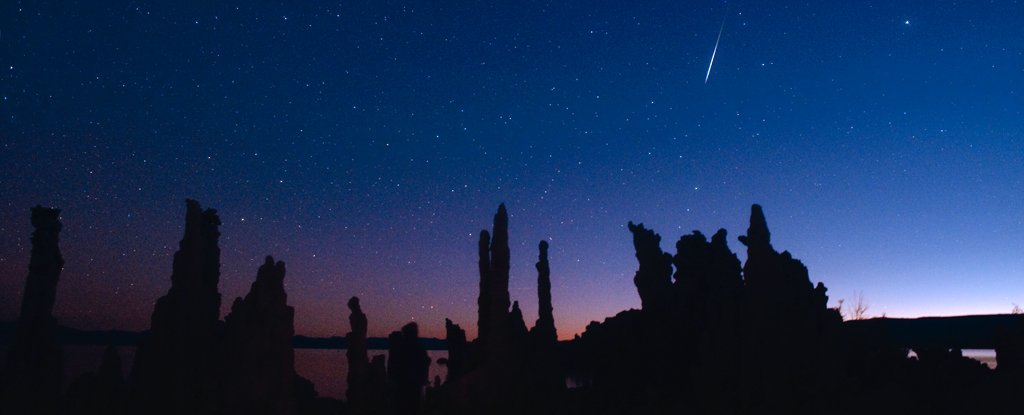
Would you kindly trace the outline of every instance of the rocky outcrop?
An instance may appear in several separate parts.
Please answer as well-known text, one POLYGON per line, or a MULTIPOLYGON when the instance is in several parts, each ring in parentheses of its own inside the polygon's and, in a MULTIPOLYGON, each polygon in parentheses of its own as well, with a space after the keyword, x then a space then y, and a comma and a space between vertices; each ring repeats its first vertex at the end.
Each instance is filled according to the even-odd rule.
POLYGON ((478 333, 479 344, 484 360, 503 360, 508 353, 507 349, 510 299, 508 287, 509 283, 510 257, 508 243, 508 215, 503 203, 495 214, 493 222, 493 235, 484 230, 481 234, 479 247, 480 287, 478 333))
POLYGON ((346 395, 349 411, 354 414, 375 414, 383 411, 387 388, 387 379, 384 356, 378 355, 371 361, 368 355, 368 320, 366 315, 362 310, 359 297, 351 297, 348 302, 350 330, 346 335, 347 346, 346 355, 348 366, 346 395))
POLYGON ((419 344, 418 327, 416 323, 408 323, 399 331, 393 332, 389 337, 390 345, 387 369, 387 373, 391 391, 392 414, 415 414, 420 410, 421 398, 424 386, 428 384, 428 371, 431 361, 423 347, 419 344))
POLYGON ((661 237, 652 230, 645 228, 643 224, 636 225, 629 221, 628 228, 633 235, 633 241, 639 266, 633 280, 641 299, 642 310, 658 314, 666 313, 670 307, 671 297, 672 257, 661 250, 660 245, 661 237))
POLYGON ((709 241, 699 230, 681 237, 676 244, 676 255, 672 258, 676 269, 674 286, 675 296, 673 307, 677 343, 673 346, 678 366, 683 368, 681 383, 690 396, 691 404, 698 412, 735 411, 738 398, 734 385, 741 372, 736 357, 741 351, 742 303, 743 285, 740 262, 727 245, 726 230, 720 229, 709 241))
POLYGON ((15 337, 7 356, 6 368, 0 386, 5 409, 11 414, 53 414, 57 409, 63 361, 62 348, 58 345, 56 335, 57 323, 52 313, 56 297, 57 285, 64 261, 58 245, 61 228, 60 210, 37 206, 32 209, 31 222, 35 230, 31 236, 32 249, 19 317, 16 324, 15 337))
POLYGON ((479 335, 473 343, 466 343, 464 331, 450 321, 446 322, 449 351, 447 383, 431 392, 436 402, 443 402, 458 412, 475 413, 533 413, 550 410, 544 404, 565 387, 561 367, 557 361, 557 335, 554 324, 549 266, 547 258, 548 243, 541 242, 537 265, 538 279, 539 319, 532 331, 527 327, 518 301, 511 302, 509 291, 509 251, 508 214, 504 205, 500 205, 493 221, 493 233, 481 231, 479 250, 480 288, 478 318, 479 335))
POLYGON ((691 234, 682 236, 676 244, 676 255, 672 258, 676 269, 674 276, 675 300, 678 317, 684 320, 693 330, 707 330, 724 326, 734 326, 738 323, 740 302, 742 298, 743 282, 740 263, 736 256, 727 245, 725 229, 720 229, 709 242, 702 232, 695 231, 691 234))
POLYGON ((519 343, 526 340, 525 339, 528 332, 521 309, 520 308, 518 301, 514 301, 508 317, 508 336, 512 343, 519 343))
POLYGON ((446 340, 448 348, 447 369, 446 382, 456 382, 465 372, 468 359, 468 346, 465 331, 458 325, 445 318, 446 340))
POLYGON ((539 244, 539 252, 538 261, 535 266, 538 272, 537 286, 538 298, 538 318, 532 330, 533 335, 537 342, 544 343, 553 343, 557 342, 557 334, 554 322, 551 292, 550 269, 548 259, 548 243, 542 240, 539 244))
POLYGON ((285 264, 267 256, 245 298, 235 298, 230 315, 225 318, 225 330, 223 352, 222 414, 295 414, 293 382, 296 375, 294 367, 294 351, 292 346, 294 309, 287 305, 287 296, 284 288, 285 264))
POLYGON ((565 387, 563 366, 558 357, 558 342, 556 328, 554 322, 551 292, 550 269, 548 258, 548 245, 547 241, 540 241, 538 260, 535 266, 538 272, 538 318, 530 333, 530 349, 528 357, 530 368, 530 378, 528 382, 532 385, 529 391, 530 399, 539 402, 554 402, 565 387))
POLYGON ((219 385, 220 330, 219 313, 221 298, 218 288, 220 269, 219 227, 221 223, 216 211, 212 209, 203 210, 197 201, 187 199, 184 235, 174 256, 170 290, 166 295, 158 299, 151 318, 151 333, 139 345, 129 379, 130 389, 129 411, 136 413, 169 414, 213 414, 219 410, 219 385))
POLYGON ((761 206, 752 206, 748 234, 739 238, 747 247, 747 261, 743 267, 727 245, 726 231, 720 229, 710 240, 698 230, 679 239, 674 257, 660 251, 660 236, 641 225, 629 224, 639 265, 634 281, 641 299, 642 312, 625 312, 602 323, 592 323, 573 347, 593 385, 593 407, 609 410, 631 410, 640 406, 659 411, 687 407, 698 413, 821 413, 839 385, 829 374, 840 373, 837 343, 841 320, 835 311, 827 309, 827 291, 823 284, 811 285, 806 267, 787 252, 777 253, 771 245, 771 235, 761 206))
POLYGON ((738 238, 747 248, 747 260, 744 266, 746 321, 744 367, 747 374, 746 400, 771 407, 792 408, 801 412, 814 412, 835 392, 837 387, 830 376, 841 370, 835 355, 837 336, 842 321, 837 312, 826 308, 826 288, 822 285, 816 288, 809 279, 807 268, 787 251, 780 254, 771 245, 770 234, 762 208, 758 204, 751 207, 750 225, 747 234, 738 238), (818 401, 808 401, 807 396, 814 396, 818 401))

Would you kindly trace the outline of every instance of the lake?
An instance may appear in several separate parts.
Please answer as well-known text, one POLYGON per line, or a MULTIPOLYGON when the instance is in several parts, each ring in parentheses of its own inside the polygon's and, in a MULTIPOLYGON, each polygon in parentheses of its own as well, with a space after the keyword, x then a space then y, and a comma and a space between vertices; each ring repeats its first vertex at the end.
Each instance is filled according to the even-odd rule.
MULTIPOLYGON (((295 362, 296 372, 313 383, 319 395, 343 400, 347 386, 347 360, 344 349, 295 349, 295 362)), ((64 347, 65 363, 63 382, 64 388, 84 373, 97 370, 102 358, 104 346, 86 345, 70 345, 64 347)), ((432 383, 434 376, 446 377, 446 366, 437 364, 438 359, 447 358, 448 352, 443 350, 434 350, 426 352, 431 359, 428 376, 432 383)), ((995 351, 990 349, 963 349, 963 355, 979 361, 994 369, 996 365, 995 351)), ((136 347, 120 347, 119 351, 126 377, 135 353, 136 347)), ((387 355, 387 350, 369 350, 370 359, 375 355, 387 355)), ((3 344, 0 348, 0 356, 7 356, 7 346, 3 344)))
MULTIPOLYGON (((344 349, 295 349, 295 362, 296 372, 313 383, 319 396, 343 399, 347 388, 347 360, 344 349)), ((62 382, 64 390, 80 376, 88 372, 97 370, 101 361, 105 346, 91 345, 69 345, 64 347, 65 364, 62 382)), ((446 366, 437 364, 438 359, 447 357, 448 352, 443 350, 426 351, 431 359, 429 370, 429 378, 432 383, 434 376, 440 376, 443 380, 446 375, 446 366)), ((122 360, 125 377, 130 369, 136 348, 131 346, 117 348, 122 360)), ((387 355, 387 350, 369 350, 370 359, 375 355, 387 355)), ((3 344, 0 348, 0 355, 6 360, 8 346, 3 344)))

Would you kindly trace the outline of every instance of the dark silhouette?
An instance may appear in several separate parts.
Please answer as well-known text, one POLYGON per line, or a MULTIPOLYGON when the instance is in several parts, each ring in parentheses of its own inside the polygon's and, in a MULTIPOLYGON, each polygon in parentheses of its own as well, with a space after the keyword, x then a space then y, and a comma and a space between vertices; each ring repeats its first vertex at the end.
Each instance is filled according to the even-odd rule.
POLYGON ((831 381, 840 369, 836 360, 838 333, 842 320, 837 311, 825 308, 824 286, 816 290, 809 280, 807 268, 787 251, 780 254, 770 244, 770 234, 761 206, 755 205, 751 209, 750 226, 746 235, 738 238, 747 248, 747 259, 743 269, 745 287, 749 346, 744 352, 750 361, 745 363, 748 398, 752 406, 761 406, 772 412, 797 411, 804 413, 815 413, 828 406, 826 400, 837 391, 828 389, 837 386, 831 381))
POLYGON ((292 344, 294 309, 287 305, 287 296, 284 290, 285 264, 267 256, 265 262, 260 268, 248 294, 245 298, 235 298, 231 312, 225 319, 222 414, 294 414, 296 409, 292 384, 296 375, 294 367, 294 352, 292 344))
POLYGON ((643 304, 642 311, 626 311, 601 323, 592 323, 574 345, 574 365, 589 385, 578 405, 589 410, 669 412, 687 408, 700 412, 727 413, 821 413, 834 390, 836 373, 840 373, 836 336, 842 322, 837 312, 826 309, 823 285, 816 290, 808 281, 806 269, 787 253, 777 254, 770 245, 768 228, 760 206, 753 205, 748 235, 740 238, 748 247, 748 263, 741 269, 735 255, 727 247, 725 230, 718 230, 710 241, 699 231, 679 238, 674 257, 662 251, 659 245, 661 237, 643 226, 630 223, 639 269, 634 280, 643 304))
POLYGON ((220 295, 218 289, 220 270, 220 249, 218 244, 220 219, 214 209, 202 210, 198 202, 187 200, 185 234, 174 257, 171 287, 167 295, 158 299, 152 317, 152 329, 139 345, 129 378, 128 413, 182 414, 244 414, 255 413, 280 414, 334 411, 337 405, 317 397, 313 384, 294 373, 293 335, 293 308, 288 306, 283 281, 285 274, 284 264, 268 256, 245 298, 236 299, 225 323, 219 320, 220 295))
POLYGON ((118 331, 102 336, 59 327, 51 314, 63 261, 57 245, 61 227, 58 209, 33 208, 33 248, 22 307, 2 379, 2 413, 30 414, 414 414, 695 413, 702 414, 1017 413, 1024 384, 1024 316, 1010 315, 844 321, 837 309, 829 309, 826 286, 812 283, 807 268, 787 251, 775 251, 762 207, 753 204, 748 231, 738 239, 748 250, 743 265, 728 246, 726 230, 720 229, 709 239, 698 230, 677 239, 674 256, 660 249, 661 236, 640 224, 629 223, 638 266, 634 281, 643 306, 591 324, 572 341, 559 343, 554 319, 548 243, 540 241, 537 264, 538 320, 528 329, 519 303, 509 296, 510 262, 508 216, 504 204, 495 213, 492 232, 481 231, 479 250, 478 338, 469 342, 462 327, 445 319, 447 358, 437 362, 448 367, 447 379, 436 378, 428 385, 429 358, 415 323, 409 323, 382 341, 368 338, 368 320, 356 296, 348 301, 350 330, 344 339, 311 339, 294 336, 293 312, 284 289, 285 266, 268 256, 245 298, 237 298, 224 322, 219 321, 219 219, 215 210, 202 210, 196 201, 187 201, 185 234, 174 258, 171 290, 155 304, 151 331, 142 339, 127 383, 123 378, 117 349, 108 346, 98 370, 81 376, 60 398, 61 341, 131 340, 137 335, 118 331), (348 345, 347 403, 318 397, 313 384, 295 373, 293 343, 348 345), (963 355, 962 348, 996 348, 998 365, 996 371, 963 355), (386 345, 390 356, 369 356, 369 349, 386 345), (567 377, 576 387, 566 388, 567 377))
POLYGON ((550 272, 547 256, 548 243, 540 242, 537 267, 538 281, 539 318, 532 330, 527 328, 518 301, 512 301, 510 310, 509 281, 508 215, 504 205, 500 205, 493 221, 493 240, 487 230, 481 231, 479 255, 481 290, 478 302, 478 339, 467 344, 464 331, 448 319, 446 325, 449 352, 447 381, 431 389, 429 405, 431 411, 463 413, 546 413, 554 410, 565 388, 564 376, 558 356, 557 337, 552 310, 550 272))
POLYGON ((465 331, 459 326, 446 317, 445 321, 446 333, 446 339, 448 346, 448 357, 446 362, 447 368, 446 382, 457 382, 462 375, 464 374, 469 353, 465 331))
POLYGON ((58 279, 65 262, 59 248, 59 234, 62 228, 59 209, 36 206, 31 210, 31 222, 35 230, 32 235, 32 249, 22 302, 13 344, 7 355, 6 368, 3 374, 0 393, 6 410, 13 414, 51 414, 56 412, 59 399, 63 354, 61 347, 57 342, 57 323, 52 313, 55 302, 58 279))
POLYGON ((538 318, 532 330, 534 336, 538 342, 543 342, 547 344, 554 344, 557 340, 557 334, 554 321, 551 294, 550 270, 548 260, 548 243, 542 240, 539 244, 539 257, 536 267, 538 274, 538 318))
POLYGON ((482 317, 479 323, 479 339, 482 357, 494 367, 496 362, 505 362, 511 352, 508 347, 510 298, 508 290, 510 263, 510 253, 508 245, 508 219, 506 207, 502 203, 494 217, 493 238, 485 231, 481 231, 480 244, 480 284, 481 288, 480 299, 482 317))
POLYGON ((651 230, 644 228, 643 224, 635 225, 629 221, 628 228, 633 235, 633 241, 639 266, 633 280, 636 286, 642 302, 642 309, 650 312, 662 314, 667 312, 671 299, 672 257, 660 249, 661 236, 651 230))
POLYGON ((98 371, 84 374, 69 386, 64 398, 61 413, 65 414, 86 415, 115 415, 124 413, 123 407, 126 390, 125 381, 122 372, 122 360, 115 346, 108 346, 105 351, 98 371))
POLYGON ((347 344, 346 357, 348 362, 347 385, 346 395, 350 407, 358 407, 368 400, 369 367, 370 363, 367 348, 367 336, 368 324, 366 315, 362 312, 358 297, 351 297, 347 304, 351 313, 349 319, 351 331, 346 334, 347 344))
MULTIPOLYGON (((530 333, 530 350, 528 350, 528 368, 531 373, 527 381, 529 390, 527 394, 528 398, 537 402, 543 402, 549 405, 558 401, 559 395, 565 391, 565 374, 558 357, 558 340, 554 319, 551 293, 550 268, 548 260, 548 245, 547 241, 540 241, 538 260, 535 266, 538 272, 538 318, 530 333)), ((543 409, 534 409, 536 413, 543 409)))
POLYGON ((391 388, 391 394, 390 398, 393 414, 414 414, 419 412, 422 392, 428 381, 428 368, 431 361, 425 350, 419 343, 418 327, 416 323, 408 323, 399 331, 393 332, 389 337, 390 345, 387 369, 387 373, 391 388))
POLYGON ((366 315, 362 311, 358 297, 353 297, 347 302, 351 313, 349 318, 351 330, 346 336, 348 343, 346 354, 348 362, 348 371, 347 376, 348 388, 346 392, 348 407, 352 413, 360 414, 383 413, 386 394, 386 373, 383 356, 375 356, 372 363, 368 356, 368 344, 367 337, 368 323, 366 315))
POLYGON ((220 382, 217 376, 220 338, 219 310, 221 301, 218 285, 220 273, 220 249, 218 244, 220 220, 214 209, 202 210, 199 203, 193 200, 186 200, 185 233, 174 256, 171 287, 167 295, 158 299, 153 314, 150 334, 139 346, 130 376, 130 412, 162 414, 217 414, 220 382))

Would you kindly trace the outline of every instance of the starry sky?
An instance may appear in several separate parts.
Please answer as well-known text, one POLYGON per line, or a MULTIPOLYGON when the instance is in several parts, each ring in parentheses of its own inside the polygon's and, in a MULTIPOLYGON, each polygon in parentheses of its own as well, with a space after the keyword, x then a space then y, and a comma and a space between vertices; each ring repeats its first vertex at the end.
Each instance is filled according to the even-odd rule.
POLYGON ((63 208, 62 248, 66 259, 54 314, 65 325, 86 329, 146 329, 154 302, 170 288, 171 259, 183 232, 184 198, 195 198, 221 212, 223 314, 234 297, 244 295, 267 253, 287 263, 286 284, 297 333, 321 337, 348 332, 346 299, 360 295, 373 335, 385 335, 407 321, 418 321, 425 336, 443 336, 445 316, 476 334, 477 239, 502 201, 509 207, 512 258, 511 297, 520 301, 529 326, 535 320, 537 241, 550 241, 555 320, 562 338, 581 332, 586 324, 640 304, 631 280, 636 267, 627 221, 643 222, 663 235, 662 248, 670 251, 681 234, 725 228, 740 258, 751 203, 763 204, 777 250, 789 250, 808 266, 812 281, 825 281, 832 301, 864 296, 871 315, 913 316, 1008 312, 1024 298, 1024 4, 1018 1, 793 2, 789 1, 411 1, 258 2, 10 1, 0 7, 0 320, 16 319, 30 248, 29 207, 39 204, 63 208), (721 29, 714 64, 706 74, 721 29))

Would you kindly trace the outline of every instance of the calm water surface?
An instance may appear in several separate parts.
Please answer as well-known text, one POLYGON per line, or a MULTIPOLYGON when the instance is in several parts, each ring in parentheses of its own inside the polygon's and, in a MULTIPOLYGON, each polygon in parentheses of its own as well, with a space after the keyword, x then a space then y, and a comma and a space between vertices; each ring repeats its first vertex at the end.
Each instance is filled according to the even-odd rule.
MULTIPOLYGON (((347 360, 344 349, 295 349, 295 364, 298 374, 312 381, 319 395, 343 400, 347 384, 347 360)), ((102 358, 104 346, 77 345, 75 346, 65 346, 65 363, 63 381, 63 387, 66 388, 71 382, 87 372, 97 370, 102 358)), ((995 351, 990 349, 964 349, 962 354, 986 364, 991 368, 996 368, 995 351)), ((429 375, 431 382, 435 376, 446 377, 446 367, 436 363, 438 359, 447 357, 447 351, 427 351, 431 360, 429 375)), ((119 351, 122 361, 122 367, 126 377, 135 354, 136 347, 120 347, 119 351)), ((387 356, 387 350, 370 350, 369 356, 382 355, 387 356)), ((7 356, 7 346, 3 344, 0 348, 0 356, 7 356)))
MULTIPOLYGON (((347 384, 347 360, 344 349, 295 349, 295 365, 297 373, 313 382, 319 395, 343 400, 347 384)), ((83 345, 65 346, 65 363, 63 380, 63 388, 67 388, 75 379, 88 372, 97 370, 103 356, 104 346, 83 345)), ((447 358, 447 351, 427 351, 431 361, 429 369, 429 377, 432 383, 434 376, 446 377, 446 366, 436 364, 438 358, 447 358)), ((119 347, 118 350, 122 360, 122 367, 126 377, 135 354, 136 347, 119 347)), ((375 355, 387 355, 387 350, 369 350, 370 359, 375 355)), ((7 347, 0 347, 0 353, 6 357, 7 347)))

